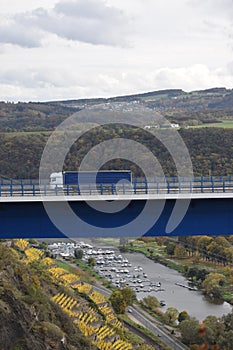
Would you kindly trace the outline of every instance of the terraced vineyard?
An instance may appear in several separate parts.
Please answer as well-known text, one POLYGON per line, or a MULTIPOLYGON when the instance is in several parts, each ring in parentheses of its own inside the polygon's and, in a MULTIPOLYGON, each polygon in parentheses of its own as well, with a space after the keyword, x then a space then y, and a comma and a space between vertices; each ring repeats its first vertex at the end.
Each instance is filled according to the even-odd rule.
POLYGON ((92 285, 80 281, 80 277, 75 273, 71 273, 63 268, 56 265, 53 259, 44 256, 44 252, 34 247, 30 247, 26 240, 21 239, 14 242, 14 247, 24 254, 22 258, 26 264, 30 264, 34 261, 40 262, 50 275, 52 280, 55 284, 65 288, 66 292, 59 292, 51 296, 51 300, 60 306, 63 311, 73 320, 73 322, 79 329, 84 336, 89 338, 96 347, 101 350, 129 350, 133 349, 133 345, 125 340, 122 336, 124 333, 124 328, 122 323, 117 317, 111 305, 106 297, 100 293, 94 290, 92 285), (91 300, 93 304, 89 302, 91 300))

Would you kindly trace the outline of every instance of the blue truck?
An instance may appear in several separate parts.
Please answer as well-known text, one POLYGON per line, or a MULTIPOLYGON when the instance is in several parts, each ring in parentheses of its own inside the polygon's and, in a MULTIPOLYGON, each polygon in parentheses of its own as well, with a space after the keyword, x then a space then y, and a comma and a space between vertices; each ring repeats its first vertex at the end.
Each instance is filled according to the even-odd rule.
POLYGON ((69 171, 54 173, 50 174, 50 188, 53 189, 76 190, 80 190, 90 188, 94 188, 95 185, 98 190, 109 191, 113 192, 118 182, 132 183, 132 174, 130 170, 101 170, 97 172, 91 171, 69 171))

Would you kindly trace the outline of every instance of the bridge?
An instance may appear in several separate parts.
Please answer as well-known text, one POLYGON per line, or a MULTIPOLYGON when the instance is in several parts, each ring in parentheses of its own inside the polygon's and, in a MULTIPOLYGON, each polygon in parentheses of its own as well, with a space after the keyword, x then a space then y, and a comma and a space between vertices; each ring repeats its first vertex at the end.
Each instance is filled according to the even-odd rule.
POLYGON ((25 180, 0 180, 0 238, 18 238, 23 237, 28 238, 32 237, 37 238, 60 238, 68 234, 71 237, 105 237, 116 236, 118 231, 119 236, 137 236, 143 234, 154 236, 171 235, 226 235, 233 234, 233 177, 229 177, 155 178, 150 181, 143 179, 136 179, 131 184, 103 185, 73 186, 51 189, 47 181, 25 180), (168 228, 172 215, 175 222, 172 227, 168 228), (182 215, 180 222, 175 220, 182 215), (79 218, 78 223, 74 216, 79 218), (137 220, 141 216, 141 220, 137 220))

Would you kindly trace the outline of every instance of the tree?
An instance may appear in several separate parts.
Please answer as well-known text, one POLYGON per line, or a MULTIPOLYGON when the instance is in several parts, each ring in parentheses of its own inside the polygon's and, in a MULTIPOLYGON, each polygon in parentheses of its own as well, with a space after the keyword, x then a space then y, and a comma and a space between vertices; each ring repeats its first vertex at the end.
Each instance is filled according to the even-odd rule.
POLYGON ((194 256, 197 250, 197 237, 193 236, 195 237, 184 236, 180 236, 178 240, 178 241, 183 243, 184 246, 188 252, 189 255, 194 256))
POLYGON ((94 258, 92 257, 91 256, 88 260, 88 265, 92 267, 96 265, 96 262, 94 258))
POLYGON ((221 289, 220 287, 224 284, 225 278, 225 276, 221 274, 217 273, 209 273, 206 277, 202 284, 203 287, 206 294, 211 296, 219 298, 221 295, 221 289))
POLYGON ((176 248, 176 244, 172 242, 168 244, 166 248, 166 253, 171 256, 175 255, 174 254, 175 248, 176 248))
POLYGON ((177 320, 179 313, 179 312, 176 308, 170 307, 166 310, 165 314, 167 318, 169 323, 173 323, 177 320))
POLYGON ((206 269, 200 269, 202 270, 198 270, 197 277, 196 276, 197 281, 201 281, 202 282, 204 281, 206 277, 209 273, 206 269))
POLYGON ((207 249, 208 255, 212 262, 213 261, 219 261, 219 258, 221 254, 222 247, 215 242, 214 241, 210 243, 207 247, 207 249))
POLYGON ((198 269, 197 267, 190 267, 187 272, 187 276, 189 279, 190 277, 192 281, 197 277, 198 269))
POLYGON ((49 250, 48 249, 48 245, 47 242, 43 241, 39 244, 39 248, 40 248, 45 251, 49 250))
POLYGON ((177 245, 174 251, 174 256, 179 259, 185 258, 187 255, 186 249, 181 245, 177 245))
POLYGON ((206 257, 207 253, 207 247, 213 240, 213 238, 206 236, 202 236, 198 239, 197 244, 197 246, 200 253, 203 258, 206 257))
POLYGON ((79 260, 81 260, 83 256, 83 251, 80 249, 76 248, 74 252, 75 258, 79 260))
POLYGON ((219 236, 215 238, 215 241, 218 245, 223 247, 226 248, 230 247, 231 244, 230 244, 226 238, 222 236, 219 236))
POLYGON ((224 336, 220 336, 219 341, 219 349, 224 350, 230 350, 232 349, 233 339, 233 330, 229 330, 231 331, 225 333, 224 336))
POLYGON ((136 299, 136 295, 135 292, 130 288, 129 287, 121 289, 121 292, 126 303, 126 305, 132 305, 133 303, 136 299))
POLYGON ((194 318, 189 318, 191 319, 187 319, 181 322, 179 326, 183 343, 187 345, 200 343, 201 340, 199 336, 199 322, 194 318))
POLYGON ((228 263, 232 264, 233 260, 233 248, 231 247, 227 248, 225 248, 225 252, 226 260, 228 263))
POLYGON ((119 290, 113 292, 112 293, 109 298, 109 302, 110 301, 112 306, 114 310, 117 314, 123 314, 125 312, 126 304, 126 303, 121 291, 119 290))
POLYGON ((205 329, 204 338, 205 342, 211 344, 211 345, 216 344, 217 344, 219 336, 224 334, 224 326, 216 316, 208 316, 204 321, 205 329))
POLYGON ((161 307, 160 303, 156 297, 154 296, 152 296, 148 295, 147 297, 143 298, 143 303, 145 306, 153 311, 156 309, 161 307))
POLYGON ((187 312, 188 311, 183 311, 179 313, 178 318, 179 323, 180 323, 185 320, 190 318, 187 312))
POLYGON ((224 324, 226 331, 228 331, 233 329, 233 312, 229 313, 228 314, 223 316, 222 319, 222 321, 224 324))

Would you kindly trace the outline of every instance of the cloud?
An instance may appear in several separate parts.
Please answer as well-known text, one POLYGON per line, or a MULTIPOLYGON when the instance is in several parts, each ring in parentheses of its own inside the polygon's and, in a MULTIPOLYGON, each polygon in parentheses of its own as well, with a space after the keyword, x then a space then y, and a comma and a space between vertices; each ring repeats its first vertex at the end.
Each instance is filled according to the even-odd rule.
POLYGON ((126 37, 129 32, 129 19, 125 16, 123 12, 116 8, 108 6, 104 1, 98 0, 74 0, 72 1, 61 1, 56 4, 52 10, 42 8, 38 8, 29 12, 18 13, 11 19, 10 23, 0 25, 0 41, 3 43, 10 43, 25 47, 35 47, 41 45, 41 40, 49 33, 55 34, 59 37, 74 41, 84 42, 96 45, 127 46, 128 44, 126 37))
POLYGON ((229 85, 229 81, 226 75, 222 73, 222 69, 214 69, 212 70, 206 66, 201 64, 197 64, 188 67, 180 68, 162 68, 155 72, 154 77, 154 83, 164 87, 169 86, 173 88, 181 87, 189 91, 197 89, 204 89, 210 87, 222 86, 222 84, 229 85))
POLYGON ((102 1, 90 0, 80 0, 76 1, 62 1, 56 4, 54 8, 56 12, 70 17, 80 17, 90 19, 106 20, 107 17, 111 23, 113 21, 115 22, 121 19, 122 15, 124 18, 122 11, 112 7, 106 5, 106 3, 102 1))
POLYGON ((189 0, 188 3, 192 6, 199 8, 203 10, 208 10, 208 13, 214 13, 218 15, 230 16, 232 14, 233 8, 233 1, 231 0, 189 0))
POLYGON ((223 68, 211 69, 204 65, 197 64, 181 68, 173 68, 165 67, 149 71, 145 69, 140 71, 136 70, 129 72, 123 72, 112 70, 104 73, 100 73, 96 70, 89 76, 87 71, 72 71, 67 68, 63 68, 57 69, 42 67, 31 69, 24 68, 21 72, 16 69, 8 69, 5 73, 3 68, 0 69, 1 80, 0 91, 1 98, 5 100, 12 100, 12 95, 14 101, 30 101, 34 100, 38 101, 86 98, 87 97, 107 97, 162 89, 177 88, 181 88, 186 91, 198 90, 213 87, 218 87, 225 86, 232 89, 232 81, 233 69, 232 63, 223 68))
POLYGON ((197 28, 196 31, 200 33, 200 36, 207 36, 213 41, 220 40, 225 40, 227 46, 232 46, 233 30, 233 0, 188 0, 187 3, 194 13, 197 20, 190 24, 197 28))
POLYGON ((201 15, 202 18, 212 18, 213 24, 221 22, 220 23, 224 22, 232 25, 233 21, 233 1, 231 0, 188 0, 188 4, 196 11, 197 15, 201 15))
POLYGON ((31 30, 27 30, 24 25, 17 24, 15 23, 11 23, 13 24, 1 25, 0 26, 0 42, 3 43, 9 43, 17 45, 24 47, 29 48, 39 47, 41 44, 41 39, 42 35, 41 35, 40 31, 36 30, 32 27, 31 30))
POLYGON ((15 69, 9 69, 1 72, 1 84, 19 86, 27 88, 32 89, 42 88, 46 90, 49 87, 54 89, 61 88, 66 88, 77 84, 78 76, 70 71, 69 70, 60 68, 59 70, 51 68, 45 68, 42 67, 38 68, 22 68, 21 70, 15 69))
POLYGON ((232 63, 227 68, 227 63, 232 61, 231 41, 233 0, 155 0, 67 0, 34 0, 29 7, 29 0, 22 0, 22 10, 10 8, 11 14, 6 15, 8 9, 5 1, 5 7, 0 18, 0 43, 11 43, 0 47, 1 60, 0 75, 0 97, 7 100, 39 100, 110 96, 170 88, 182 88, 187 91, 215 86, 223 86, 232 87, 232 63))

